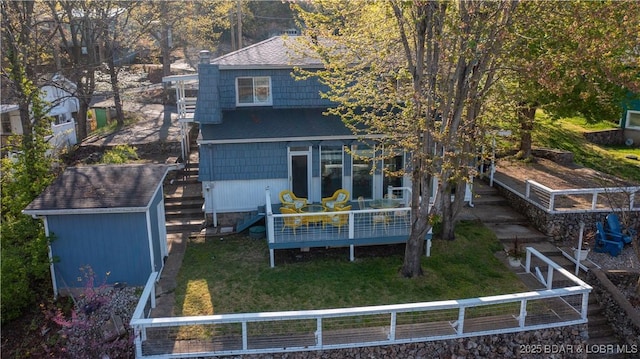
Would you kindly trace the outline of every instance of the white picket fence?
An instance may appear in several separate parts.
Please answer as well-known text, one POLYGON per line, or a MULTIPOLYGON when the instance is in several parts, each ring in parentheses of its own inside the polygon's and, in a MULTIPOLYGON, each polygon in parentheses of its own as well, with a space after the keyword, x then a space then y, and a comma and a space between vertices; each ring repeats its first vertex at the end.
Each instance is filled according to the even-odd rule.
POLYGON ((587 323, 588 295, 593 288, 534 249, 529 247, 526 254, 525 271, 540 281, 540 290, 478 298, 377 306, 315 310, 234 314, 183 317, 151 318, 149 314, 155 303, 155 287, 158 273, 152 272, 130 323, 135 333, 136 358, 177 358, 323 350, 408 343, 461 338, 473 336, 511 333, 587 323))

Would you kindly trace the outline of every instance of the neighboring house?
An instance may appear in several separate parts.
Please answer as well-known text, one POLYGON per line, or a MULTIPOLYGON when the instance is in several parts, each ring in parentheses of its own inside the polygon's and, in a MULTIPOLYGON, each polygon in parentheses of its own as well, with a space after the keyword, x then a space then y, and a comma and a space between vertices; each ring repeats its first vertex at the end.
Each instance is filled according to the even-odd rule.
POLYGON ((624 130, 624 135, 623 133, 625 143, 628 145, 640 146, 640 99, 636 99, 630 101, 623 109, 623 113, 620 122, 620 127, 624 130))
POLYGON ((152 272, 160 272, 168 255, 163 194, 163 180, 171 167, 164 165, 142 164, 124 165, 100 165, 69 168, 24 209, 23 213, 43 219, 46 234, 53 237, 50 245, 51 273, 55 296, 68 289, 81 287, 84 283, 78 281, 82 276, 80 268, 89 266, 96 275, 96 285, 104 282, 108 284, 123 283, 136 286, 143 286, 152 272))
MULTIPOLYGON (((50 119, 52 134, 45 139, 52 145, 52 149, 55 153, 64 148, 72 146, 77 143, 76 129, 76 118, 79 107, 79 100, 72 95, 76 90, 76 85, 62 76, 54 75, 51 81, 52 84, 41 87, 41 98, 46 104, 46 116, 50 119)), ((7 138, 12 135, 23 135, 23 129, 20 117, 18 105, 9 104, 0 106, 0 111, 2 118, 2 124, 0 134, 2 138, 2 147, 6 145, 7 138)))
POLYGON ((9 136, 16 134, 22 134, 22 128, 19 110, 19 106, 12 104, 2 104, 0 107, 0 115, 1 119, 0 134, 0 138, 2 149, 7 145, 9 136))
POLYGON ((361 196, 366 200, 383 198, 388 186, 410 187, 409 177, 390 177, 383 175, 382 167, 397 169, 404 168, 407 157, 406 153, 397 153, 390 161, 375 163, 375 171, 371 173, 373 163, 361 157, 373 157, 372 146, 367 141, 375 136, 363 139, 354 135, 343 123, 339 117, 323 115, 327 108, 336 105, 320 97, 320 92, 328 89, 315 78, 297 81, 292 77, 293 67, 300 67, 309 70, 320 69, 324 66, 318 60, 295 54, 287 42, 295 41, 296 37, 277 36, 212 60, 208 59, 208 52, 202 52, 199 68, 199 90, 194 118, 200 127, 199 147, 200 159, 199 178, 202 184, 206 215, 211 215, 215 226, 217 213, 254 211, 265 204, 265 188, 270 187, 272 203, 280 203, 277 194, 283 189, 291 189, 297 197, 308 198, 310 202, 320 202, 321 198, 329 197, 339 188, 347 189, 354 201, 361 196))

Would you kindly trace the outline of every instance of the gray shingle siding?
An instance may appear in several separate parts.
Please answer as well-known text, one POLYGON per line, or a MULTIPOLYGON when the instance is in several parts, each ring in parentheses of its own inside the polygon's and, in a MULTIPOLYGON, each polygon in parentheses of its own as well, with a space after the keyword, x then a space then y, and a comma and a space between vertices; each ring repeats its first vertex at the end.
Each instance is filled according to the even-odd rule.
POLYGON ((199 90, 194 117, 194 121, 201 123, 218 124, 222 122, 222 114, 220 106, 220 101, 221 95, 219 90, 220 76, 220 72, 217 65, 200 64, 198 69, 199 73, 199 90))
POLYGON ((247 180, 260 179, 286 178, 288 174, 287 161, 287 151, 285 142, 277 142, 275 143, 222 144, 214 145, 201 145, 200 152, 200 158, 205 160, 206 164, 200 166, 199 181, 247 180))
POLYGON ((319 83, 317 79, 313 78, 303 81, 296 81, 291 75, 291 69, 241 70, 224 70, 217 72, 210 69, 218 67, 214 65, 200 65, 200 90, 196 112, 196 121, 203 123, 217 123, 220 115, 219 111, 236 109, 236 90, 235 83, 237 77, 250 77, 267 76, 271 77, 273 108, 285 109, 290 108, 325 108, 333 105, 330 101, 320 98, 320 91, 327 91, 327 87, 319 83), (201 101, 203 97, 207 99, 201 101), (214 98, 219 99, 214 102, 214 98))

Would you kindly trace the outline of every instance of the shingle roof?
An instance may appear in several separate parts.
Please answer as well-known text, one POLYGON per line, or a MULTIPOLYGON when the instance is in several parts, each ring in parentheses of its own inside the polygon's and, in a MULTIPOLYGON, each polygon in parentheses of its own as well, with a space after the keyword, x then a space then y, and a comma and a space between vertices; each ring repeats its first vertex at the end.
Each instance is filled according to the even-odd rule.
POLYGON ((257 68, 291 67, 295 66, 310 67, 322 67, 322 61, 304 54, 297 50, 302 48, 302 43, 297 41, 301 37, 293 36, 276 36, 263 41, 211 60, 211 64, 218 64, 221 68, 228 67, 233 67, 238 68, 245 67, 254 69, 257 68))
POLYGON ((141 211, 147 207, 152 199, 154 194, 162 182, 170 167, 165 165, 143 164, 132 164, 128 165, 104 165, 73 167, 67 169, 35 199, 25 208, 24 213, 37 215, 46 214, 62 214, 66 212, 106 212, 110 210, 127 208, 141 211))
POLYGON ((202 141, 224 141, 233 142, 233 140, 256 139, 256 143, 261 139, 276 139, 325 137, 355 138, 353 134, 342 122, 337 116, 323 116, 324 109, 277 109, 262 108, 258 109, 241 109, 233 111, 223 112, 223 124, 201 125, 202 141))

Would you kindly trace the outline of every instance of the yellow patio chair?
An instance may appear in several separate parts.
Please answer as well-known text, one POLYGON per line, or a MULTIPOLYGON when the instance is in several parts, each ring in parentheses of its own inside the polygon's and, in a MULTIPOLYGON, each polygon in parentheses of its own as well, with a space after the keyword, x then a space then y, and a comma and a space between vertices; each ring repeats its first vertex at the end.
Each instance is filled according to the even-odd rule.
MULTIPOLYGON (((348 225, 349 219, 349 213, 343 213, 340 214, 325 215, 323 221, 323 228, 327 223, 335 227, 338 227, 338 233, 339 235, 342 227, 348 225)), ((350 211, 353 207, 349 205, 344 207, 334 207, 334 211, 338 212, 343 211, 350 211)))
MULTIPOLYGON (((285 217, 282 217, 283 221, 283 225, 282 230, 283 231, 288 227, 292 229, 295 237, 296 233, 296 229, 306 223, 305 222, 302 216, 289 216, 285 217)), ((283 214, 296 214, 300 213, 294 209, 285 207, 281 207, 279 211, 283 214)))
POLYGON ((346 190, 342 189, 337 189, 331 197, 323 198, 321 199, 321 203, 327 210, 332 211, 337 207, 342 207, 346 205, 350 197, 350 193, 346 190))
POLYGON ((292 208, 298 211, 303 207, 307 205, 307 198, 300 198, 296 197, 294 193, 290 190, 284 190, 279 193, 279 197, 283 207, 292 208))

